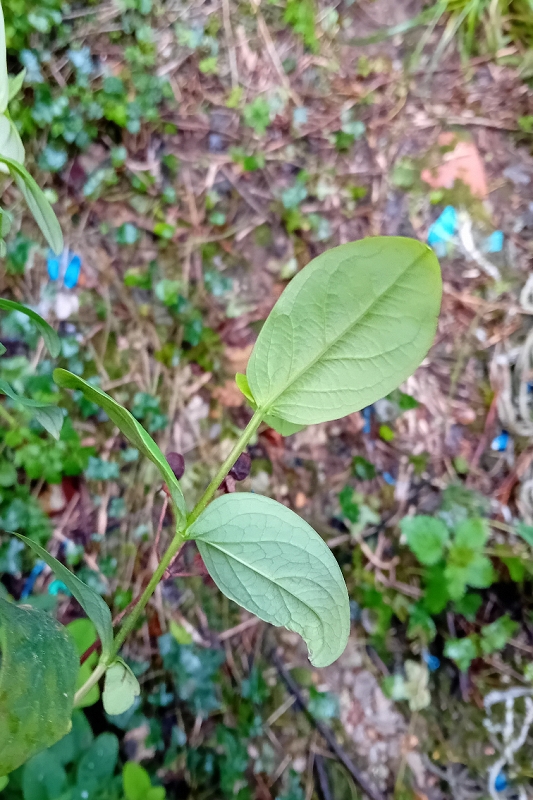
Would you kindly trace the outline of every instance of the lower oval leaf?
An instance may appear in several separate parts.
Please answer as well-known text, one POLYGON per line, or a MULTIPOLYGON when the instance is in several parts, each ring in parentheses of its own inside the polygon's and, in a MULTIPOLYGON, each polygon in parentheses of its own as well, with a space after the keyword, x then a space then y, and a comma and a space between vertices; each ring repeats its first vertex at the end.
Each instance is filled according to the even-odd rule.
POLYGON ((224 594, 265 621, 298 632, 308 645, 311 663, 319 667, 327 666, 341 655, 347 643, 350 623, 348 594, 341 571, 330 549, 317 533, 293 511, 271 499, 248 493, 236 493, 217 498, 200 516, 189 529, 189 537, 194 538, 210 575, 224 594))
POLYGON ((19 607, 0 598, 0 637, 2 652, 2 664, 0 674, 0 775, 5 775, 18 767, 35 754, 62 738, 70 729, 74 694, 79 662, 74 646, 65 629, 46 613, 27 607, 19 607))

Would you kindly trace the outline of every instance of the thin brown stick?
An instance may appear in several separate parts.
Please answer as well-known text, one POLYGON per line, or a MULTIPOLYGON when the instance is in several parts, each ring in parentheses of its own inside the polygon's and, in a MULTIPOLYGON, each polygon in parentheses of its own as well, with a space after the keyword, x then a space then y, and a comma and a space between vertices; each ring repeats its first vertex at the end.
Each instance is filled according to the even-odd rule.
POLYGON ((318 732, 325 740, 331 750, 348 771, 354 780, 371 800, 385 800, 384 796, 380 791, 370 784, 366 778, 339 744, 333 731, 321 721, 316 719, 309 711, 299 686, 294 680, 285 667, 275 650, 271 651, 270 658, 290 693, 294 695, 297 703, 310 720, 318 732))

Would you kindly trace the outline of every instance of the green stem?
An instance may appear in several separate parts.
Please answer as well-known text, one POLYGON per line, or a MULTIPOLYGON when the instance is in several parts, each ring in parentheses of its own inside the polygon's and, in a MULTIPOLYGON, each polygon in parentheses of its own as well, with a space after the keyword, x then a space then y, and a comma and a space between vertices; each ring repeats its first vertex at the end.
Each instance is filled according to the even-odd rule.
POLYGON ((80 702, 100 679, 104 674, 107 668, 107 664, 103 662, 100 662, 83 686, 75 693, 74 700, 74 707, 77 707, 80 702))
POLYGON ((126 639, 133 630, 143 611, 170 564, 181 548, 185 540, 185 532, 180 532, 175 535, 157 568, 150 580, 139 600, 130 614, 125 620, 119 632, 115 638, 113 647, 114 655, 118 654, 119 651, 126 639))
POLYGON ((239 456, 244 450, 258 428, 263 418, 263 412, 258 410, 254 414, 252 418, 191 513, 188 518, 186 528, 176 534, 136 605, 126 619, 114 640, 112 652, 109 657, 101 661, 84 685, 76 692, 74 700, 75 705, 79 703, 104 674, 108 666, 112 663, 126 639, 133 630, 146 606, 167 569, 181 548, 187 537, 187 531, 209 503, 221 483, 239 456))
POLYGON ((254 414, 247 426, 223 463, 189 516, 187 522, 187 529, 193 524, 207 506, 220 485, 257 430, 263 418, 264 411, 259 408, 254 414))

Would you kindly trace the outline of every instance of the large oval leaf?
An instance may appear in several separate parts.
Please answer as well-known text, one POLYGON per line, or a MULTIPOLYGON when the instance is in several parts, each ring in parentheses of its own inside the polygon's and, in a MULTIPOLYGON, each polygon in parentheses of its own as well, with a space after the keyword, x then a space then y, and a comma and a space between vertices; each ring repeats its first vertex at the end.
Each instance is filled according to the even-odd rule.
POLYGON ((102 408, 130 442, 135 447, 157 466, 169 490, 174 508, 178 518, 184 521, 186 516, 186 506, 179 482, 159 447, 130 412, 124 408, 104 392, 94 387, 75 375, 63 369, 55 369, 53 375, 54 380, 60 387, 80 390, 87 398, 102 408))
POLYGON ((294 512, 269 498, 247 493, 235 493, 217 498, 199 517, 188 531, 189 538, 194 538, 210 575, 224 594, 265 621, 298 632, 308 644, 311 663, 319 667, 328 665, 341 655, 347 643, 350 623, 348 594, 341 571, 330 549, 316 532, 294 512))
POLYGON ((59 355, 61 347, 59 338, 56 332, 41 316, 31 309, 17 302, 2 298, 0 298, 0 309, 19 312, 29 317, 35 324, 43 338, 45 344, 52 357, 56 358, 59 355))
POLYGON ((5 164, 23 195, 30 210, 36 222, 52 250, 58 255, 63 251, 63 235, 57 218, 51 206, 43 192, 33 178, 21 164, 14 160, 4 156, 0 152, 0 163, 5 164))
POLYGON ((441 298, 441 279, 438 261, 429 247, 414 240, 400 237, 375 237, 333 248, 315 259, 296 276, 282 294, 261 330, 248 364, 247 377, 255 401, 265 412, 293 423, 306 425, 336 419, 367 406, 390 392, 416 369, 429 349, 435 333, 441 298))
POLYGON ((95 626, 102 644, 102 655, 105 659, 112 653, 113 645, 113 633, 111 613, 106 603, 96 592, 85 584, 81 580, 43 548, 35 542, 20 534, 13 532, 11 533, 18 538, 34 551, 52 570, 58 579, 64 583, 82 607, 95 626))
POLYGON ((27 607, 18 607, 0 598, 0 638, 2 650, 2 658, 0 674, 0 775, 5 775, 18 767, 34 754, 58 741, 69 731, 79 661, 73 644, 65 629, 46 613, 27 607))

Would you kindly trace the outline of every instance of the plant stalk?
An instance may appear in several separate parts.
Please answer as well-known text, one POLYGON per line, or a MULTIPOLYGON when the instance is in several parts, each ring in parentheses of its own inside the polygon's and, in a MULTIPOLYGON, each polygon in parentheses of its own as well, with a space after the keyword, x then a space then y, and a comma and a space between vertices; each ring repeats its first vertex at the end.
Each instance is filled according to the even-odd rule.
POLYGON ((101 660, 86 682, 76 693, 74 699, 75 706, 80 702, 105 673, 106 669, 112 663, 126 639, 133 630, 146 606, 167 569, 181 548, 187 538, 187 531, 205 509, 220 485, 239 456, 244 450, 258 428, 263 418, 263 411, 259 410, 254 413, 252 418, 187 519, 187 527, 183 530, 177 532, 141 596, 122 626, 115 638, 111 655, 101 660))
POLYGON ((263 418, 264 410, 258 409, 253 416, 238 440, 212 480, 202 496, 189 516, 187 520, 187 529, 192 525, 208 505, 220 485, 257 430, 263 418))

